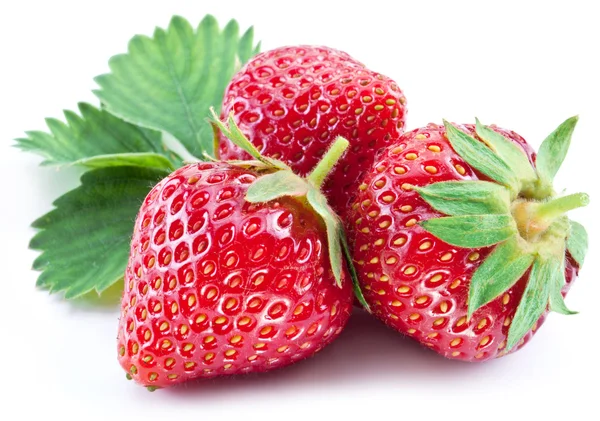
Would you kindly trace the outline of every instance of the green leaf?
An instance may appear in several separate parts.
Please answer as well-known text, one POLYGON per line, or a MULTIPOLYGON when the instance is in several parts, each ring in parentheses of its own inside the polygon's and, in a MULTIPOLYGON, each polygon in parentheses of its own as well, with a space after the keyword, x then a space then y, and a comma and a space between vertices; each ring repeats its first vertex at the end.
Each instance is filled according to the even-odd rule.
POLYGON ((580 268, 582 267, 584 262, 588 247, 588 235, 584 227, 579 223, 573 220, 569 220, 570 224, 570 232, 567 238, 567 248, 569 252, 573 258, 578 264, 580 268))
POLYGON ((277 171, 277 172, 261 176, 254 181, 249 187, 246 194, 246 200, 252 203, 263 202, 267 202, 285 196, 306 196, 309 186, 305 180, 290 171, 277 171))
POLYGON ((250 60, 252 57, 260 52, 260 42, 254 46, 254 31, 253 27, 249 27, 239 41, 238 46, 237 56, 239 60, 238 67, 250 60))
POLYGON ((486 126, 482 125, 480 121, 476 118, 476 132, 480 139, 483 141, 505 161, 521 181, 525 181, 532 182, 537 180, 537 175, 524 151, 514 143, 499 133, 486 126))
POLYGON ((536 166, 539 176, 547 183, 551 184, 554 178, 566 156, 567 152, 569 148, 573 132, 578 121, 578 116, 574 116, 566 120, 543 141, 539 149, 536 159, 536 166))
POLYGON ((209 116, 209 106, 220 107, 226 87, 240 63, 245 62, 254 52, 252 38, 254 33, 250 30, 240 39, 238 22, 232 20, 221 31, 215 18, 209 15, 201 21, 196 31, 183 17, 174 16, 167 29, 156 28, 153 38, 137 35, 129 42, 128 53, 112 57, 109 64, 112 73, 99 76, 95 79, 101 89, 95 92, 111 113, 135 124, 170 133, 182 143, 190 153, 199 158, 204 151, 213 155, 213 130, 205 121, 209 116))
POLYGON ((372 313, 371 309, 364 296, 362 290, 360 286, 359 278, 353 263, 352 258, 345 233, 343 229, 340 229, 340 236, 343 255, 346 263, 349 270, 353 285, 353 289, 355 297, 364 308, 367 312, 372 313))
POLYGON ((446 182, 438 182, 422 187, 413 186, 413 190, 417 191, 424 200, 436 210, 447 215, 472 215, 495 214, 506 214, 510 212, 510 192, 503 186, 492 182, 480 181, 450 181, 446 182))
POLYGON ((512 170, 508 164, 497 154, 484 144, 473 137, 463 132, 445 120, 444 122, 448 139, 453 148, 470 166, 478 170, 489 177, 493 180, 509 188, 515 196, 519 190, 519 183, 512 170))
POLYGON ((494 250, 476 270, 471 279, 468 303, 468 318, 470 319, 474 312, 498 297, 517 282, 531 265, 534 259, 533 255, 522 252, 517 243, 516 238, 512 238, 497 245, 494 250))
POLYGON ((80 165, 94 168, 104 166, 127 165, 160 167, 173 169, 181 165, 181 159, 163 146, 161 133, 151 130, 141 129, 89 104, 81 103, 78 106, 81 116, 71 111, 65 111, 66 124, 56 119, 46 119, 50 133, 35 131, 27 132, 28 138, 17 139, 17 148, 36 153, 45 157, 42 165, 80 165))
POLYGON ((528 282, 511 324, 508 334, 506 351, 510 351, 533 326, 545 311, 548 305, 551 285, 553 280, 561 269, 560 263, 554 259, 545 259, 538 256, 533 263, 528 282))
POLYGON ((491 214, 487 215, 471 215, 444 217, 431 219, 421 222, 420 225, 426 230, 446 243, 457 246, 470 248, 490 246, 505 240, 517 234, 517 229, 511 215, 498 215, 491 214))
POLYGON ((141 204, 152 187, 169 172, 155 169, 122 166, 97 169, 84 173, 81 179, 81 185, 57 199, 54 203, 55 209, 35 221, 32 226, 40 231, 30 241, 31 248, 42 252, 34 262, 33 269, 42 271, 38 279, 37 285, 52 292, 64 291, 66 298, 75 298, 93 290, 101 292, 123 277, 129 255, 130 240, 133 232, 134 222, 141 204))
POLYGON ((337 285, 341 287, 342 283, 341 277, 343 261, 340 234, 342 231, 342 226, 340 220, 329 206, 325 197, 318 189, 311 187, 306 196, 309 203, 313 208, 321 217, 325 223, 327 232, 329 256, 332 269, 337 285))
POLYGON ((222 122, 217 115, 214 109, 211 106, 211 123, 236 145, 240 147, 255 159, 269 167, 277 168, 283 170, 291 171, 291 168, 286 164, 281 161, 268 157, 263 156, 259 151, 240 130, 233 117, 233 113, 230 113, 227 120, 227 125, 222 122))

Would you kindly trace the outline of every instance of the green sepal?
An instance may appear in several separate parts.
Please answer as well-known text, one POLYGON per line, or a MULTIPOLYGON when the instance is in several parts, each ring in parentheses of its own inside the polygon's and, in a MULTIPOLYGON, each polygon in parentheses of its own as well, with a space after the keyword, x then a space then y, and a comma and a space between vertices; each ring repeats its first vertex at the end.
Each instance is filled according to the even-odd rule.
POLYGON ((476 310, 492 301, 498 297, 517 282, 531 265, 535 256, 531 254, 523 253, 519 246, 515 237, 497 245, 492 252, 477 269, 471 278, 468 302, 468 318, 470 319, 476 310))
POLYGON ((588 235, 586 229, 579 223, 573 220, 569 220, 570 226, 570 232, 567 238, 567 248, 569 252, 573 258, 578 264, 580 268, 582 267, 584 262, 588 247, 588 235))
POLYGON ((545 259, 538 255, 534 261, 531 269, 528 282, 511 323, 508 334, 507 340, 506 351, 510 351, 532 328, 542 315, 548 306, 552 281, 561 270, 560 262, 555 259, 545 259))
POLYGON ((556 281, 550 286, 550 293, 549 297, 550 305, 550 310, 557 313, 564 315, 574 315, 579 313, 569 309, 566 304, 563 296, 561 291, 564 284, 564 273, 563 271, 562 282, 559 277, 556 277, 556 281))
MULTIPOLYGON (((566 283, 565 271, 566 256, 561 262, 555 275, 550 281, 549 306, 550 310, 557 313, 565 315, 571 315, 578 314, 578 312, 570 310, 567 306, 562 295, 562 290, 566 283)), ((566 254, 564 250, 561 254, 562 255, 566 254)))
POLYGON ((486 215, 467 215, 435 218, 423 221, 419 223, 423 228, 446 243, 460 247, 473 248, 489 246, 496 244, 516 235, 517 235, 517 228, 511 215, 503 215, 488 214, 486 215))
POLYGON ((344 229, 340 229, 341 244, 344 258, 348 268, 352 281, 354 294, 356 298, 359 302, 364 308, 367 312, 372 313, 371 309, 364 296, 361 288, 358 276, 352 258, 345 233, 344 229))
POLYGON ((167 171, 147 168, 122 166, 90 170, 81 176, 81 185, 60 197, 54 203, 55 209, 36 220, 31 226, 39 230, 30 242, 30 249, 42 251, 33 264, 33 269, 42 271, 37 281, 37 286, 52 292, 64 291, 65 298, 76 298, 94 290, 100 293, 122 278, 127 264, 130 248, 131 233, 140 205, 155 184, 170 173, 167 171))
POLYGON ((195 29, 188 21, 179 16, 174 16, 166 29, 156 28, 152 37, 137 35, 129 41, 127 53, 114 56, 109 61, 110 73, 98 76, 95 80, 101 89, 93 91, 109 112, 131 123, 169 133, 179 140, 188 151, 198 158, 205 152, 214 154, 212 128, 205 120, 209 115, 209 106, 220 107, 226 87, 237 69, 256 52, 252 39, 254 34, 250 29, 241 37, 238 23, 231 19, 221 31, 217 20, 208 14, 195 29))
POLYGON ((532 183, 538 178, 534 169, 524 151, 514 143, 499 133, 484 125, 476 117, 476 132, 479 138, 485 143, 503 159, 516 174, 520 181, 532 183))
MULTIPOLYGON (((272 166, 263 162, 256 160, 229 160, 225 163, 239 167, 246 168, 252 168, 259 171, 272 170, 272 166)), ((223 162, 212 158, 210 160, 214 160, 214 162, 223 162)))
POLYGON ((536 166, 538 174, 545 184, 551 185, 554 178, 566 156, 567 152, 569 148, 573 132, 578 121, 578 116, 574 116, 566 120, 545 139, 540 146, 536 159, 536 166))
MULTIPOLYGON (((330 264, 337 284, 340 288, 342 284, 341 274, 344 261, 341 242, 343 230, 341 221, 328 204, 326 198, 310 176, 305 179, 298 176, 284 163, 278 160, 263 156, 241 131, 235 122, 231 112, 225 125, 218 117, 215 111, 211 109, 212 116, 211 123, 235 144, 243 149, 257 161, 263 164, 267 169, 275 172, 260 177, 252 183, 247 193, 246 199, 250 202, 264 202, 284 196, 305 196, 308 203, 322 219, 326 228, 330 264)), ((333 166, 348 146, 348 140, 339 137, 317 165, 320 169, 319 173, 326 174, 333 166)))
POLYGON ((343 260, 340 233, 342 232, 342 226, 340 220, 330 207, 324 195, 317 189, 311 186, 306 196, 308 202, 312 207, 321 217, 325 224, 327 233, 329 257, 331 266, 337 284, 340 288, 342 284, 341 273, 342 275, 343 260))
POLYGON ((227 119, 227 124, 224 124, 219 118, 213 108, 211 108, 211 123, 213 124, 233 143, 248 153, 251 157, 267 166, 277 169, 291 171, 290 167, 281 161, 268 157, 263 156, 259 151, 240 130, 233 117, 233 113, 230 113, 227 119))
POLYGON ((418 192, 425 201, 437 211, 451 216, 468 215, 499 214, 506 214, 510 213, 510 192, 503 186, 497 183, 482 181, 449 181, 435 183, 422 187, 413 186, 412 189, 418 192))
POLYGON ((45 120, 50 132, 34 131, 26 132, 28 138, 18 138, 16 146, 22 150, 39 154, 45 158, 41 165, 48 166, 59 166, 76 165, 91 168, 130 165, 144 167, 173 169, 182 165, 181 158, 164 146, 161 133, 156 131, 137 127, 87 103, 78 103, 79 115, 69 110, 64 110, 65 122, 52 118, 45 120))
POLYGON ((249 187, 246 194, 246 200, 252 203, 267 202, 285 196, 304 196, 308 193, 309 185, 306 180, 287 170, 283 170, 269 174, 263 175, 257 178, 249 187))
POLYGON ((484 144, 468 134, 465 133, 446 121, 444 121, 447 137, 453 149, 472 167, 491 178, 493 180, 509 188, 514 197, 519 192, 519 182, 508 164, 498 155, 484 144))

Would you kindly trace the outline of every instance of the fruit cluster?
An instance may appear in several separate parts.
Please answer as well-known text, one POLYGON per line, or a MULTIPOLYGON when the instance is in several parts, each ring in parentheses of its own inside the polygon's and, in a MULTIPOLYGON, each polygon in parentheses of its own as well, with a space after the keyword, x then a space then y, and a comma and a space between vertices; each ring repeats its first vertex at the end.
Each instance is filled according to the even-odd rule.
POLYGON ((545 139, 537 152, 517 133, 478 121, 459 125, 442 120, 410 131, 406 129, 407 101, 397 82, 372 70, 345 52, 322 46, 287 46, 260 53, 251 28, 240 36, 238 24, 231 20, 221 32, 215 18, 207 15, 196 28, 176 15, 166 30, 157 28, 153 37, 134 36, 126 53, 110 58, 110 73, 96 77, 101 108, 80 103, 80 115, 66 110, 66 123, 48 118, 49 133, 30 131, 16 146, 45 156, 44 165, 78 165, 84 169, 80 185, 54 202, 55 209, 35 221, 31 247, 42 252, 32 265, 41 272, 36 286, 74 298, 124 283, 117 336, 118 361, 130 378, 152 390, 195 379, 267 371, 307 358, 337 339, 354 311, 365 311, 391 328, 445 357, 465 361, 487 361, 515 351, 529 341, 550 311, 572 315, 563 300, 584 263, 588 236, 583 226, 565 216, 568 211, 588 204, 586 193, 558 194, 552 182, 566 156, 577 119, 569 118, 545 139))
POLYGON ((333 341, 342 331, 356 303, 381 321, 446 357, 479 362, 514 352, 529 340, 550 310, 570 314, 562 300, 582 265, 582 226, 565 218, 564 213, 587 203, 587 195, 557 196, 551 182, 565 155, 577 118, 568 119, 544 141, 538 155, 516 132, 482 124, 435 124, 405 132, 406 98, 396 82, 366 67, 347 54, 327 47, 296 46, 280 48, 256 55, 235 74, 225 92, 221 115, 213 119, 219 160, 185 165, 158 183, 144 200, 136 220, 126 274, 118 336, 118 360, 129 376, 152 390, 197 378, 265 371, 288 365, 312 355, 333 341))

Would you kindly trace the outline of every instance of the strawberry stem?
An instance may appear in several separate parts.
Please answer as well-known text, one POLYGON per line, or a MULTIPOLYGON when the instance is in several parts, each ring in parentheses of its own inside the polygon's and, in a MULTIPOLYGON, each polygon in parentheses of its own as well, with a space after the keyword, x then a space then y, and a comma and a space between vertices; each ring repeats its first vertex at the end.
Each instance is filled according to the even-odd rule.
POLYGON ((348 141, 339 135, 333 144, 306 179, 316 187, 320 188, 329 173, 346 150, 349 145, 348 141))
POLYGON ((561 197, 545 202, 539 203, 534 209, 532 215, 535 219, 542 220, 551 221, 571 210, 586 206, 589 202, 589 196, 585 193, 577 193, 561 197))
POLYGON ((585 193, 576 193, 566 196, 555 198, 545 202, 541 202, 519 201, 514 204, 512 212, 522 237, 529 240, 535 240, 551 226, 555 220, 571 210, 586 206, 589 202, 589 196, 585 193))

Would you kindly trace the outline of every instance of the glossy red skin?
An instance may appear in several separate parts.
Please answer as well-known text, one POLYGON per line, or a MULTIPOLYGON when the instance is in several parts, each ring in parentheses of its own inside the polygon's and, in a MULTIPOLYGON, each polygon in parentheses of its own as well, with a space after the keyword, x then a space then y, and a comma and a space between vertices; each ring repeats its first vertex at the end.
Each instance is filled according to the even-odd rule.
MULTIPOLYGON (((338 135, 350 140, 350 147, 326 181, 323 189, 335 211, 343 217, 358 184, 360 177, 372 164, 377 153, 403 133, 406 113, 405 96, 394 81, 369 69, 344 52, 325 47, 305 46, 281 47, 259 54, 245 65, 233 78, 226 90, 222 110, 222 119, 234 111, 234 119, 242 131, 263 154, 283 160, 298 174, 307 175, 338 135)), ((219 157, 225 160, 250 158, 248 154, 220 134, 219 157)))
MULTIPOLYGON (((512 317, 526 285, 527 273, 503 295, 476 311, 470 322, 466 323, 468 289, 472 275, 494 247, 471 249, 454 247, 434 237, 419 226, 416 222, 444 216, 431 208, 415 191, 410 190, 407 184, 421 186, 440 181, 488 179, 475 171, 454 152, 445 137, 445 128, 431 124, 426 127, 406 133, 382 154, 366 177, 346 222, 355 262, 363 292, 376 317, 391 327, 417 340, 445 357, 467 361, 484 361, 504 355, 505 342, 512 317), (433 174, 425 170, 425 166, 434 166, 438 171, 433 174), (440 153, 428 148, 433 146, 441 148, 440 153), (404 168, 406 173, 397 174, 398 167, 404 168), (455 165, 464 167, 464 175, 457 169, 455 165), (419 156, 412 160, 411 152, 419 156)), ((533 164, 535 160, 533 149, 518 134, 491 126, 522 147, 533 164)), ((565 275, 567 282, 562 294, 567 292, 578 271, 576 264, 567 254, 565 275)), ((536 325, 511 352, 515 351, 529 341, 546 316, 546 311, 536 325)), ((456 126, 473 135, 473 125, 456 126)))
POLYGON ((222 163, 200 163, 181 168, 156 185, 144 201, 136 221, 126 275, 118 333, 118 358, 121 365, 141 385, 164 387, 192 379, 264 371, 285 366, 312 355, 335 339, 346 324, 352 305, 352 287, 345 271, 343 288, 337 287, 329 264, 325 232, 316 216, 291 197, 255 206, 247 202, 243 198, 249 185, 256 177, 252 171, 222 163))

